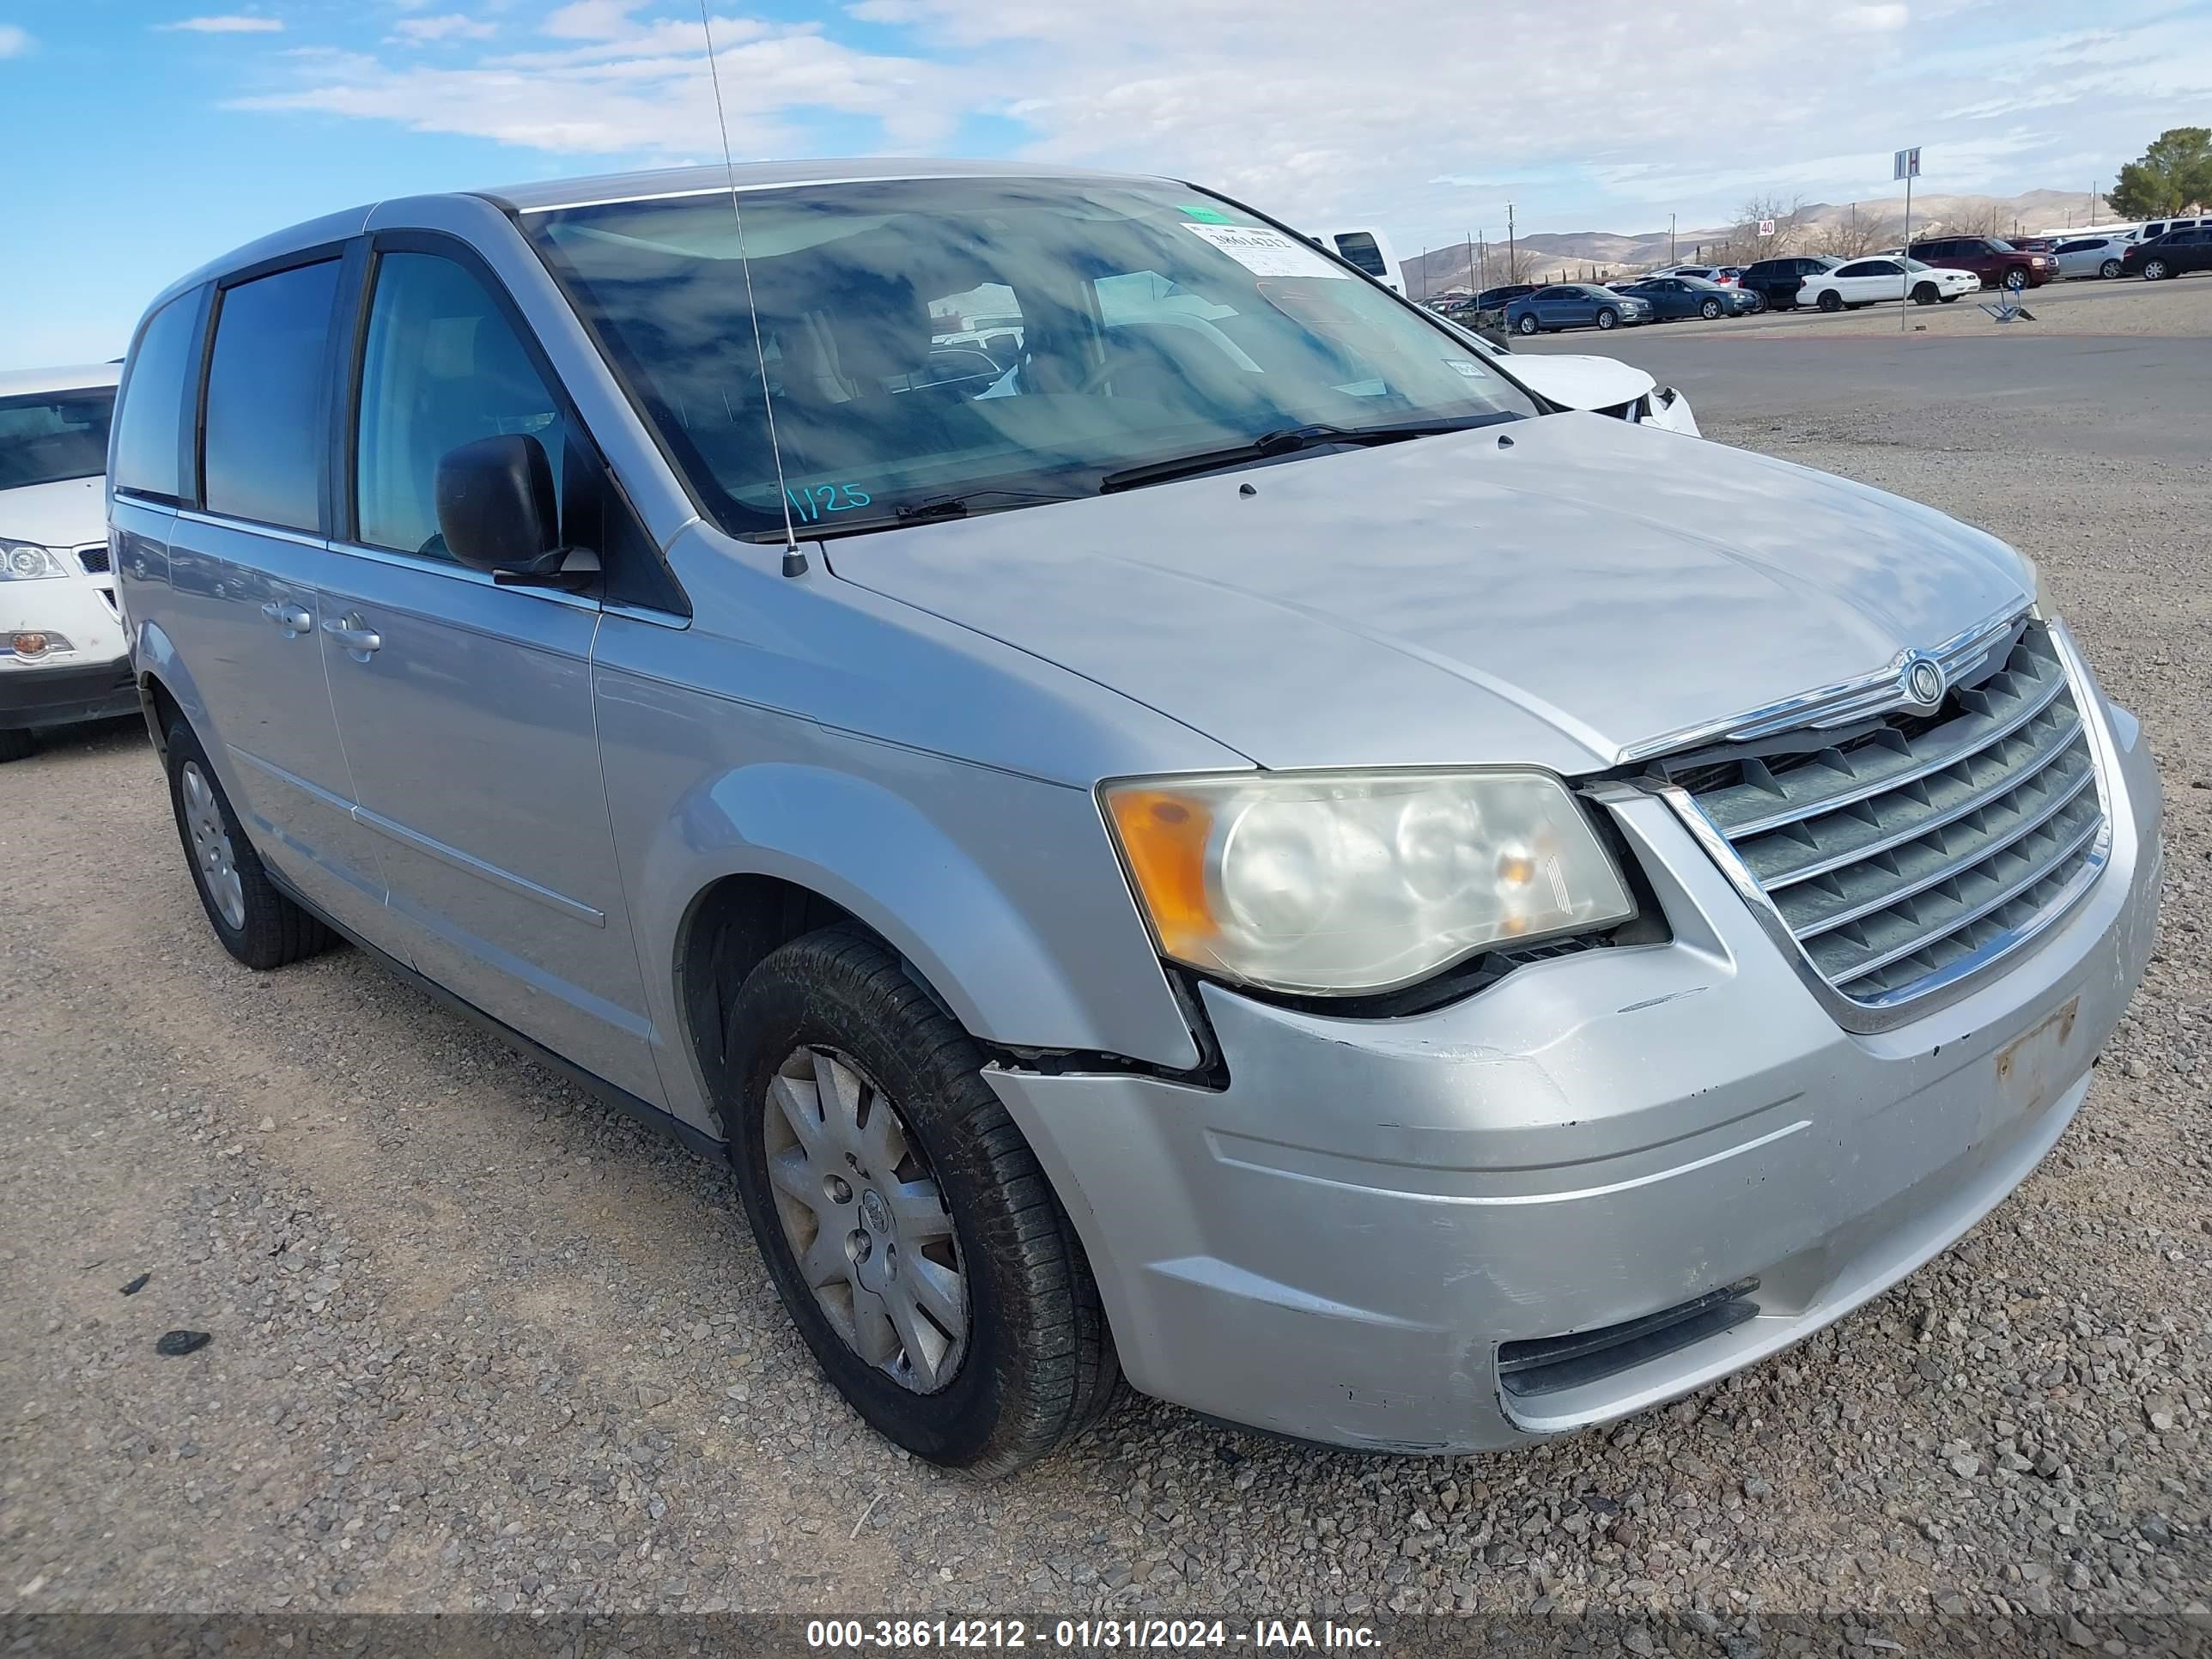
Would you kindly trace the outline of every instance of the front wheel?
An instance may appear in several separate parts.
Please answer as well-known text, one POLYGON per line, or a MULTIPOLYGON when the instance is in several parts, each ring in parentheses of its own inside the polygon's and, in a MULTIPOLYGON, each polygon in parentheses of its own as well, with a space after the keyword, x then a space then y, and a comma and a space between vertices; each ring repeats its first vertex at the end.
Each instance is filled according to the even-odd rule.
POLYGON ((2028 287, 2028 276, 2026 271, 2017 268, 2006 270, 2002 281, 2003 287, 2015 295, 2028 287))
POLYGON ((1911 296, 1915 304, 1924 307, 1937 303, 1940 297, 1937 289, 1933 284, 1923 283, 1916 286, 1911 296))
POLYGON ((1601 331, 1609 331, 1616 327, 1620 320, 1619 314, 1610 307, 1598 310, 1595 319, 1596 327, 1601 331))
POLYGON ((1723 307, 1717 300, 1708 298, 1700 306, 1700 313, 1705 319, 1711 320, 1719 319, 1723 313, 1723 307))
POLYGON ((209 921, 228 954, 251 969, 270 969, 318 953, 335 943, 331 932, 275 887, 244 833, 201 744, 189 725, 179 719, 167 734, 167 762, 174 817, 198 892, 209 921))
POLYGON ((2107 280, 2118 279, 2123 273, 2124 267, 2121 261, 2116 258, 2103 261, 2099 269, 2099 276, 2107 280))
POLYGON ((724 1039, 740 1092, 723 1107, 736 1181, 752 1231, 782 1302, 829 1379, 874 1429, 921 1459, 983 1476, 1006 1474, 1043 1456, 1095 1420, 1111 1399, 1120 1372, 1096 1285, 1074 1231, 1028 1145, 981 1073, 982 1058, 968 1036, 908 975, 897 956, 868 933, 836 927, 784 945, 754 969, 728 1007, 724 1039))
POLYGON ((1525 337, 1535 335, 1539 331, 1539 324, 1537 319, 1532 314, 1524 314, 1515 325, 1518 332, 1525 337))
POLYGON ((1817 301, 1818 308, 1825 313, 1833 313, 1842 311, 1845 307, 1839 293, 1834 290, 1825 290, 1819 295, 1817 301))

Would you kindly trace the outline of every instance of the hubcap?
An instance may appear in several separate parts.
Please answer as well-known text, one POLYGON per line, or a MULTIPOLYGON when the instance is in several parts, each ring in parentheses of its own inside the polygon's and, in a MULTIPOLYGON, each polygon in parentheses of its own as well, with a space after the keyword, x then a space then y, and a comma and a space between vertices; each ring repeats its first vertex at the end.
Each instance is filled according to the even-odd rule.
POLYGON ((214 790, 196 761, 186 761, 182 769, 180 786, 186 826, 200 879, 206 893, 227 926, 240 930, 245 926, 246 910, 241 878, 237 869, 233 845, 219 809, 214 790))
POLYGON ((780 1220, 802 1275, 831 1326, 860 1357, 912 1392, 928 1395, 948 1386, 958 1370, 971 1324, 957 1240, 933 1172, 890 1098, 852 1060, 825 1049, 802 1048, 789 1055, 772 1078, 763 1106, 767 1170, 780 1220))

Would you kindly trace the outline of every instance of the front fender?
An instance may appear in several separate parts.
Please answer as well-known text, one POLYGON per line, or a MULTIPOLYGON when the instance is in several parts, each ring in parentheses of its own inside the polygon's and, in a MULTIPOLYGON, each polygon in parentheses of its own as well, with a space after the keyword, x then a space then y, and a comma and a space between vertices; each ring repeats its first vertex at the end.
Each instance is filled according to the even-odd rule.
MULTIPOLYGON (((763 760, 698 781, 646 822, 647 778, 624 785, 623 745, 604 748, 641 948, 666 953, 653 992, 662 1030, 683 1031, 684 926, 699 896, 726 876, 773 876, 821 895, 878 932, 909 962, 969 1033, 987 1042, 1018 1048, 1104 1051, 1179 1069, 1200 1063, 1200 1049, 1138 914, 1090 792, 835 733, 797 721, 776 722, 807 754, 763 760)), ((684 1042, 684 1063, 664 1066, 664 1079, 680 1113, 713 1121, 694 1045, 684 1042)))

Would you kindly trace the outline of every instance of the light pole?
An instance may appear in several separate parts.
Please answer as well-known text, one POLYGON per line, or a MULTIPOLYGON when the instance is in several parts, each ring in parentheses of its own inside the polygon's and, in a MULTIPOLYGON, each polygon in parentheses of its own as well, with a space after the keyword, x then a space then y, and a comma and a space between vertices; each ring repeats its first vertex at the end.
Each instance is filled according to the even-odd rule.
POLYGON ((1676 214, 1669 213, 1669 264, 1677 263, 1676 234, 1676 214))

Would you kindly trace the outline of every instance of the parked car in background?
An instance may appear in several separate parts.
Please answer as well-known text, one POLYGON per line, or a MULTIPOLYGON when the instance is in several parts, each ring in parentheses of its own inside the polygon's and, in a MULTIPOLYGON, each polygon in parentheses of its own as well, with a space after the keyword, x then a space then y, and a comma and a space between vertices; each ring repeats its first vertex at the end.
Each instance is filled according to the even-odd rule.
POLYGON ((1942 237, 1915 241, 1909 251, 1912 258, 1942 268, 1969 270, 1978 277, 1982 287, 2021 290, 2042 285, 2056 278, 2056 264, 2050 253, 2022 252, 2003 239, 1983 237, 1942 237))
POLYGON ((1539 285, 1534 283, 1515 283, 1497 286, 1482 290, 1474 301, 1474 308, 1483 311, 1502 311, 1513 301, 1535 292, 1539 285))
POLYGON ((1698 278, 1681 276, 1650 276, 1619 288, 1617 291, 1644 299, 1650 305, 1654 320, 1666 321, 1699 317, 1711 319, 1750 314, 1758 308, 1758 298, 1749 292, 1698 278))
POLYGON ((2014 236, 2006 239, 2014 249, 2027 252, 2055 253, 2058 242, 2061 239, 2040 235, 2014 236))
POLYGON ((1929 266, 1916 259, 1879 257, 1846 263, 1803 279, 1797 301, 1830 312, 1910 297, 1917 304, 1949 303, 1980 289, 1980 278, 1972 271, 1929 266))
POLYGON ((1509 303, 1504 311, 1507 325, 1511 331, 1526 336, 1573 328, 1593 327, 1603 330, 1648 322, 1653 314, 1650 302, 1638 296, 1618 293, 1596 284, 1566 283, 1546 286, 1509 303))
POLYGON ((1402 270, 1393 246, 1384 232, 1373 228, 1353 228, 1322 232, 1316 240, 1355 267, 1402 296, 1405 293, 1402 270))
MULTIPOLYGON (((2006 1198, 2067 1130, 2148 958, 2160 888, 2159 774, 2137 720, 2107 701, 2027 559, 1987 533, 1840 477, 1584 413, 1549 415, 1510 370, 1283 228, 1187 183, 978 162, 810 161, 391 199, 270 234, 163 289, 132 343, 108 492, 135 665, 193 884, 222 950, 269 969, 349 936, 407 981, 731 1169, 766 1274, 832 1387, 899 1448, 937 1464, 1004 1475, 1085 1431, 1127 1379, 1150 1394, 1291 1439, 1425 1455, 1522 1447, 1683 1396, 1827 1327, 1941 1253, 2006 1198), (936 309, 987 289, 1030 323, 1006 387, 914 386, 936 309)), ((285 999, 236 999, 282 1047, 285 999)), ((362 1054, 417 1040, 412 1003, 362 1054)))
POLYGON ((2109 279, 2122 276, 2126 249, 2134 245, 2130 239, 2109 236, 2093 236, 2059 240, 2051 251, 2057 276, 2063 279, 2096 277, 2109 279))
POLYGON ((2194 271, 2212 269, 2212 223, 2197 228, 2171 230, 2152 240, 2130 246, 2122 257, 2123 273, 2154 281, 2164 280, 2194 271))
POLYGON ((1698 264, 1665 266, 1647 273, 1648 276, 1681 276, 1711 282, 1725 286, 1732 286, 1736 279, 1731 273, 1739 268, 1698 264))
POLYGON ((2151 240, 2176 230, 2196 228, 2212 224, 2212 221, 2191 217, 2178 217, 2145 222, 2136 233, 2136 240, 2142 241, 2151 240))
POLYGON ((21 759, 33 750, 33 729, 137 713, 139 704, 117 612, 103 488, 118 369, 112 364, 0 373, 0 762, 21 759))
POLYGON ((1780 257, 1755 262, 1745 267, 1739 285, 1759 296, 1771 309, 1784 310, 1795 308, 1805 278, 1834 270, 1844 262, 1828 256, 1802 255, 1780 257))

